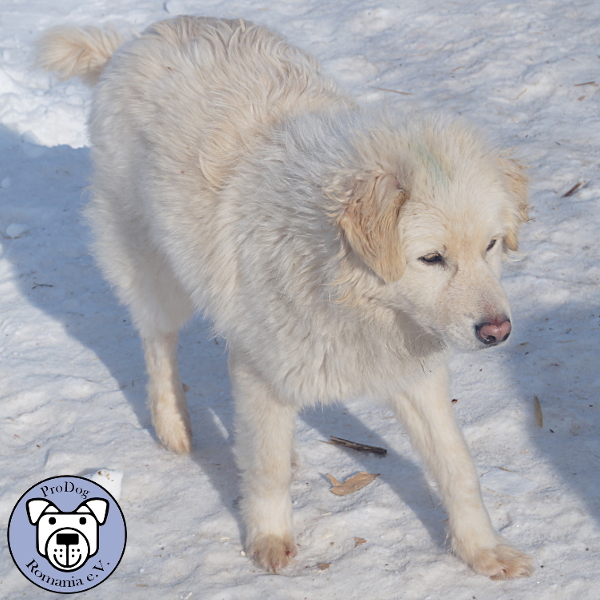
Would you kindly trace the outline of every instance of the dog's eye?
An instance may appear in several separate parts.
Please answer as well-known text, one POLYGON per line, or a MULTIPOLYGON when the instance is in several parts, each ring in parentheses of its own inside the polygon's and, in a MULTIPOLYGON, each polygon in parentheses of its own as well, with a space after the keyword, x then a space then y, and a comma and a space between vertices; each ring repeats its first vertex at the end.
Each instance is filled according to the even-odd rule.
POLYGON ((54 525, 56 522, 56 518, 54 517, 50 517, 48 522, 49 522, 50 525, 54 525))
POLYGON ((85 517, 81 517, 79 520, 79 522, 81 525, 85 525, 86 523, 86 519, 85 517))
POLYGON ((428 264, 443 264, 444 260, 442 256, 438 253, 431 253, 429 254, 419 258, 419 260, 428 264))
POLYGON ((492 239, 489 244, 487 248, 486 247, 486 252, 491 250, 495 245, 497 240, 496 239, 492 239))

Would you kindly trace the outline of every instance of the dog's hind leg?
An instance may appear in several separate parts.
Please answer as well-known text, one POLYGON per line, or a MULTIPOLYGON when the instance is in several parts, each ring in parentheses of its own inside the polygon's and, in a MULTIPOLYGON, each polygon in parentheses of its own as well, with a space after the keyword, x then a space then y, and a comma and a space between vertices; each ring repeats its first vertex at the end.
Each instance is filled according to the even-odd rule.
POLYGON ((151 274, 138 270, 136 274, 137 289, 134 298, 130 298, 129 304, 133 318, 142 338, 148 376, 148 400, 157 437, 168 449, 178 453, 186 453, 191 451, 192 443, 192 431, 185 393, 180 379, 177 358, 178 331, 193 313, 193 306, 187 295, 165 265, 153 261, 151 274))
POLYGON ((405 425, 414 446, 420 453, 436 482, 445 507, 449 516, 449 529, 453 551, 476 571, 495 579, 511 578, 530 575, 533 571, 529 557, 509 546, 494 530, 482 500, 478 478, 469 450, 456 422, 450 400, 446 368, 440 368, 409 392, 394 399, 392 405, 405 425))
POLYGON ((174 332, 153 332, 152 336, 144 335, 143 342, 147 368, 149 377, 148 392, 148 399, 156 432, 159 439, 168 449, 178 453, 190 452, 192 445, 192 431, 185 393, 178 373, 177 355, 178 333, 174 332))
POLYGON ((147 232, 133 219, 121 214, 116 207, 117 201, 109 202, 98 196, 87 211, 96 232, 94 248, 97 259, 107 279, 114 284, 120 300, 128 307, 134 324, 142 338, 149 380, 148 397, 154 424, 158 438, 169 449, 179 453, 191 451, 192 435, 187 404, 177 365, 178 330, 187 322, 194 312, 192 301, 177 279, 165 256, 155 248, 147 232))
MULTIPOLYGON (((192 431, 185 393, 180 379, 177 358, 178 331, 193 313, 193 307, 190 299, 165 264, 158 261, 151 261, 152 273, 146 273, 138 270, 136 278, 138 284, 137 297, 129 304, 136 325, 142 338, 149 380, 148 387, 148 400, 156 432, 159 439, 168 449, 178 453, 190 452, 192 445, 192 431)), ((149 268, 146 262, 143 268, 149 268)), ((147 255, 153 253, 147 250, 147 255)))
POLYGON ((236 436, 235 453, 242 480, 242 495, 241 508, 246 527, 246 551, 258 564, 274 573, 285 567, 297 553, 292 531, 292 512, 290 488, 292 476, 292 455, 293 435, 297 410, 282 402, 271 387, 252 367, 240 360, 232 348, 228 359, 236 406, 236 436))

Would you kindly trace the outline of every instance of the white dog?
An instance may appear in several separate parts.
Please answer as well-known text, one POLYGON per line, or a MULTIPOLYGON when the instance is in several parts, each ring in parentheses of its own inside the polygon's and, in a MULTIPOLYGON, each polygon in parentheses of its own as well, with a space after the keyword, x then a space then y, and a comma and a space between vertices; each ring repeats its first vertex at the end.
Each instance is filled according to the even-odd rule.
POLYGON ((51 30, 40 40, 40 64, 64 77, 80 76, 95 87, 90 129, 95 170, 88 213, 95 235, 95 254, 104 273, 129 309, 143 340, 149 376, 149 400, 157 433, 166 447, 181 453, 191 449, 191 426, 176 359, 178 331, 195 311, 205 311, 228 342, 230 372, 236 403, 236 454, 242 480, 247 552, 274 573, 295 557, 290 492, 292 440, 296 414, 303 406, 365 395, 393 406, 436 481, 447 512, 453 551, 477 572, 496 578, 530 575, 531 561, 495 533, 483 504, 471 455, 456 424, 449 397, 446 358, 449 349, 472 350, 504 342, 511 330, 509 304, 499 281, 503 256, 517 248, 518 229, 527 217, 527 184, 519 165, 485 145, 465 124, 438 119, 398 119, 384 110, 360 110, 324 75, 315 60, 262 27, 240 21, 183 17, 156 24, 126 44, 117 33, 93 28, 51 30))

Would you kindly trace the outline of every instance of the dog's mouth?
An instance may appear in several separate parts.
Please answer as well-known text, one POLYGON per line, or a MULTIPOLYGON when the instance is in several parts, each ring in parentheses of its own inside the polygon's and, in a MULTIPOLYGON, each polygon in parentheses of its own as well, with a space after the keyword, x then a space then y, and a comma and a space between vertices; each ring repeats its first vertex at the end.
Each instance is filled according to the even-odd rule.
POLYGON ((79 531, 72 529, 63 529, 54 533, 49 539, 47 545, 47 558, 54 567, 62 571, 72 571, 81 567, 86 561, 89 555, 89 545, 87 539, 79 531))

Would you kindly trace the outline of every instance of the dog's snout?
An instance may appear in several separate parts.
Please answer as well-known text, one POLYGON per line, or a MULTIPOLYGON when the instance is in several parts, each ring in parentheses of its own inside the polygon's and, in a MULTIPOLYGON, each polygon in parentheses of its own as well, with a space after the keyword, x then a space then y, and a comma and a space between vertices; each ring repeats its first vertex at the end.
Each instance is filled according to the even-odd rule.
POLYGON ((476 326, 476 337, 486 345, 494 345, 505 341, 509 336, 512 328, 510 320, 505 319, 501 321, 483 323, 476 326))

